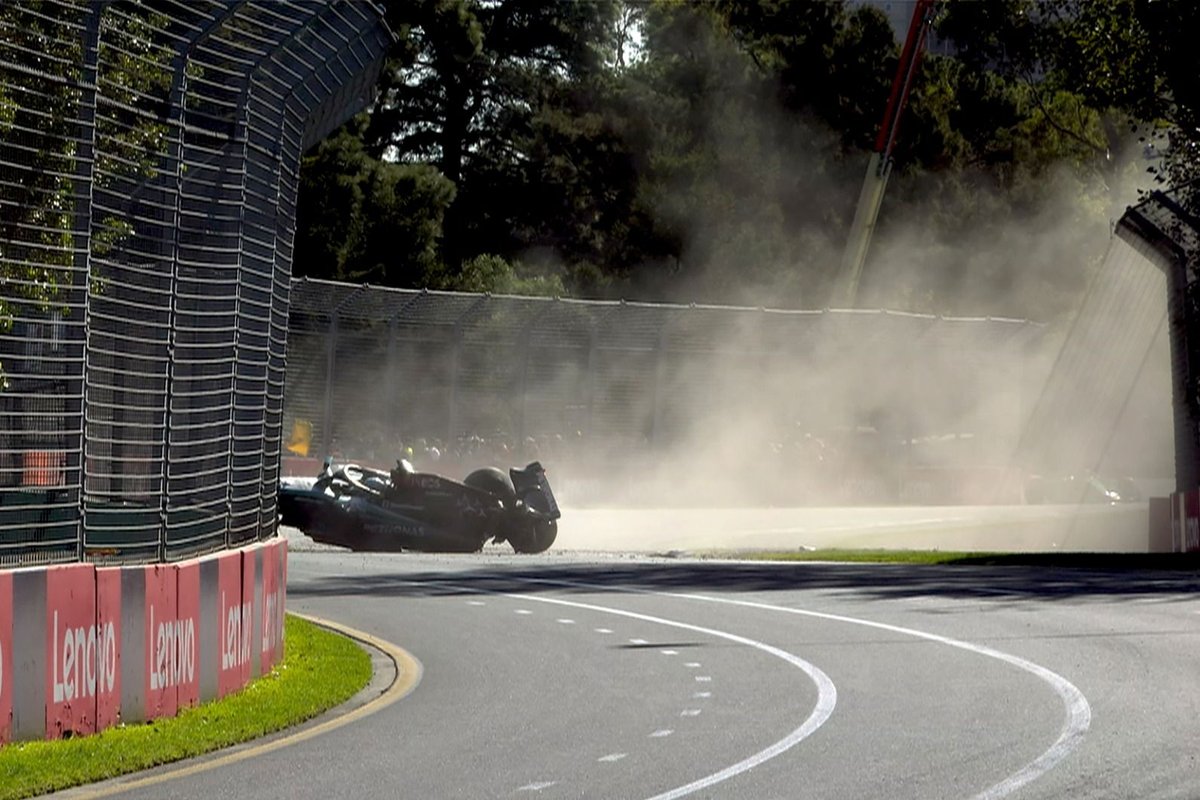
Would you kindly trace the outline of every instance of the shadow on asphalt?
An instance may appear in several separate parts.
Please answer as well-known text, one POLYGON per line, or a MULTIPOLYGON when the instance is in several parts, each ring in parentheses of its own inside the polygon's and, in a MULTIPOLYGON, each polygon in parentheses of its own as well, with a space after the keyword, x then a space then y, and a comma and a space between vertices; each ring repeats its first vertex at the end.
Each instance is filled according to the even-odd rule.
POLYGON ((1017 563, 965 563, 945 565, 857 564, 814 562, 766 563, 684 562, 557 564, 539 559, 520 564, 503 563, 442 571, 403 570, 403 556, 380 563, 397 569, 289 581, 290 596, 341 596, 402 597, 461 596, 485 593, 530 594, 544 592, 602 593, 606 591, 650 591, 711 593, 816 590, 851 594, 869 599, 892 599, 925 596, 997 600, 1009 599, 1118 601, 1135 596, 1176 600, 1200 590, 1200 574, 1193 559, 1182 569, 1138 568, 1130 556, 1124 568, 1101 561, 1066 567, 1058 555, 1059 564, 1017 563))

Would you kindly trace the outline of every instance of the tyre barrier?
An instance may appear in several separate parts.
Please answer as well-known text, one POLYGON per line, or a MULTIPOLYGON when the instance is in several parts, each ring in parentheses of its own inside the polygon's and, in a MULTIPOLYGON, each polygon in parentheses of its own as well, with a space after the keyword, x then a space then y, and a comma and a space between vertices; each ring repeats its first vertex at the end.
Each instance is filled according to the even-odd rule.
POLYGON ((287 565, 286 539, 274 540, 185 562, 129 567, 102 567, 80 564, 0 571, 0 745, 13 741, 86 735, 115 725, 175 715, 180 709, 225 696, 272 669, 282 659, 287 565))

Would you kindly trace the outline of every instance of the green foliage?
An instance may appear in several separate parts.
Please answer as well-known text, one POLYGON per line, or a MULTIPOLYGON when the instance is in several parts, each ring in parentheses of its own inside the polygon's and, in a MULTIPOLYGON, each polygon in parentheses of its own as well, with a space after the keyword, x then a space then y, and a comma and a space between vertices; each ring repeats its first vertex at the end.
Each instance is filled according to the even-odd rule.
MULTIPOLYGON (((44 15, 43 3, 0 5, 0 186, 4 186, 0 212, 0 333, 10 332, 15 318, 47 312, 61 303, 63 292, 69 286, 72 261, 70 227, 73 208, 71 176, 74 156, 73 123, 77 94, 72 84, 79 77, 82 43, 76 31, 84 9, 73 20, 44 15)), ((0 391, 9 385, 0 364, 0 391)))
POLYGON ((349 279, 389 284, 392 270, 401 275, 431 276, 437 269, 436 248, 444 216, 455 195, 455 187, 433 167, 421 164, 396 164, 381 162, 373 166, 365 181, 362 210, 362 234, 357 247, 350 252, 343 272, 349 279), (404 243, 405 250, 397 252, 398 243, 404 243))
POLYGON ((951 0, 939 30, 956 44, 958 58, 975 72, 989 72, 1023 85, 1031 112, 1077 149, 1090 151, 1092 168, 1111 179, 1141 155, 1141 148, 1130 147, 1137 138, 1143 145, 1165 126, 1171 131, 1164 176, 1166 182, 1178 183, 1200 174, 1197 146, 1200 140, 1200 95, 1195 78, 1194 44, 1200 34, 1200 8, 1188 0, 1007 0, 985 3, 951 0))
MULTIPOLYGON (((297 271, 400 285, 512 292, 532 267, 547 283, 528 292, 813 307, 828 302, 862 177, 896 68, 900 46, 887 18, 876 7, 833 0, 711 0, 598 0, 586 3, 533 3, 522 0, 394 0, 386 8, 398 40, 372 111, 306 160, 297 271)), ((946 47, 922 60, 896 142, 894 167, 865 280, 876 303, 939 313, 990 313, 1051 319, 1069 312, 1106 246, 1109 221, 1147 185, 1141 135, 1169 152, 1160 166, 1165 180, 1185 180, 1200 164, 1196 84, 1189 46, 1200 33, 1196 3, 1175 0, 947 0, 935 26, 946 47)))
POLYGON ((359 129, 352 122, 321 144, 303 160, 297 212, 297 238, 292 269, 295 275, 332 278, 342 274, 351 242, 359 236, 362 228, 361 211, 363 200, 362 185, 373 163, 365 154, 359 129))
POLYGON ((1167 132, 1166 157, 1162 167, 1155 170, 1160 183, 1171 186, 1200 179, 1200 83, 1196 76, 1196 44, 1200 39, 1200 5, 1184 0, 1136 0, 1135 5, 1137 21, 1145 31, 1154 72, 1161 82, 1150 106, 1142 110, 1142 116, 1162 121, 1167 132))
POLYGON ((294 270, 296 274, 397 286, 425 286, 438 271, 437 246, 445 211, 454 197, 454 187, 434 166, 422 164, 399 164, 372 159, 366 152, 359 133, 366 119, 361 118, 320 145, 304 162, 298 213, 298 233, 294 270))
MULTIPOLYGON (((97 270, 89 287, 75 274, 83 260, 75 223, 83 203, 81 178, 91 176, 95 188, 107 188, 123 194, 130 185, 146 185, 157 176, 167 145, 168 127, 160 112, 167 100, 172 76, 172 43, 162 41, 156 31, 166 27, 166 17, 138 3, 115 4, 101 8, 89 3, 55 4, 34 1, 0 6, 0 183, 5 189, 0 208, 0 333, 11 331, 15 318, 33 319, 55 313, 68 317, 83 291, 103 291, 103 277, 97 270), (84 126, 88 87, 82 85, 86 22, 101 10, 96 91, 109 102, 96 105, 93 160, 87 161, 79 150, 88 132, 84 126)), ((133 222, 117 212, 94 216, 86 240, 90 255, 104 258, 133 235, 133 222)), ((0 389, 8 386, 0 365, 0 389)))
POLYGON ((470 258, 457 273, 447 276, 437 288, 461 291, 483 293, 557 297, 566 294, 560 276, 536 274, 511 264, 500 256, 485 254, 470 258))
POLYGON ((166 150, 169 127, 157 111, 168 103, 172 77, 173 43, 163 41, 154 31, 169 28, 169 18, 137 5, 110 8, 103 16, 99 42, 99 76, 105 97, 113 102, 106 105, 105 113, 97 114, 97 135, 102 144, 98 149, 95 174, 98 184, 111 186, 150 180, 158 174, 160 161, 166 150))
MULTIPOLYGON (((381 77, 376 104, 304 159, 295 254, 296 274, 402 286, 803 306, 827 303, 864 169, 897 63, 899 42, 878 8, 835 0, 530 2, 526 0, 392 0, 383 5, 398 40, 381 77)), ((951 47, 923 59, 904 117, 868 277, 878 303, 932 311, 1024 314, 1003 288, 1020 284, 1038 299, 1028 313, 1050 318, 1064 312, 1103 248, 1105 228, 1152 169, 1164 183, 1200 175, 1200 91, 1190 47, 1200 34, 1200 5, 1187 0, 946 0, 936 31, 951 47), (1040 253, 1022 263, 1009 243, 1018 230, 1038 240, 1040 253), (916 276, 893 267, 905 259, 923 264, 916 276)), ((57 16, 40 0, 0 6, 0 63, 0 99, 0 332, 17 316, 62 310, 74 285, 77 152, 83 22, 95 7, 81 1, 57 16)), ((112 188, 153 184, 170 140, 164 108, 173 70, 171 45, 154 37, 164 21, 152 5, 129 1, 104 7, 99 81, 110 100, 97 115, 96 186, 112 188)), ((135 232, 129 221, 113 215, 92 222, 91 255, 116 254, 135 232)))

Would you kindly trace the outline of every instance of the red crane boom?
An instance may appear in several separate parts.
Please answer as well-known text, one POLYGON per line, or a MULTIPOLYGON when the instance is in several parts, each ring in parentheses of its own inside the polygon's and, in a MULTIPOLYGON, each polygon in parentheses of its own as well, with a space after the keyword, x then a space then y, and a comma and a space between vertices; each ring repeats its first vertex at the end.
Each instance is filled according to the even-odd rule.
POLYGON ((841 273, 843 277, 841 301, 848 307, 856 306, 860 278, 892 165, 892 156, 902 114, 907 101, 933 19, 937 0, 917 0, 888 101, 864 181, 843 258, 841 273))

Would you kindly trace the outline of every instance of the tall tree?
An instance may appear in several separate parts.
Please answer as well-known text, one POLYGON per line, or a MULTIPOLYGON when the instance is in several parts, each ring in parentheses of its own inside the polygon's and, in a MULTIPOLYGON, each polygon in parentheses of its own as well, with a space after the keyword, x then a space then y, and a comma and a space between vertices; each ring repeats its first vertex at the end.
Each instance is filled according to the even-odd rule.
POLYGON ((442 258, 452 271, 465 257, 481 251, 472 244, 472 234, 493 206, 492 198, 475 187, 500 170, 517 168, 527 156, 519 145, 529 134, 532 119, 550 91, 565 82, 587 79, 603 67, 614 46, 616 4, 610 0, 573 3, 546 3, 533 0, 393 0, 386 5, 389 21, 402 37, 397 54, 389 63, 366 137, 371 154, 434 164, 457 189, 456 200, 446 212, 442 258))
MULTIPOLYGON (((1200 180, 1200 82, 1197 78, 1195 47, 1200 38, 1200 5, 1186 0, 1138 0, 1135 4, 1137 20, 1145 30, 1155 72, 1161 81, 1155 94, 1153 115, 1167 121, 1170 125, 1166 161, 1160 175, 1162 184, 1180 185, 1186 182, 1200 180)), ((1191 197, 1195 202, 1198 194, 1192 193, 1191 197)), ((1193 208, 1194 213, 1200 214, 1200 208, 1193 208)))
POLYGON ((397 286, 438 286, 443 280, 438 248, 444 215, 454 197, 454 187, 434 166, 423 164, 402 164, 374 159, 367 154, 360 136, 367 120, 361 115, 319 146, 303 161, 294 274, 397 286))
MULTIPOLYGON (((512 287, 534 275, 562 278, 564 289, 575 294, 812 306, 824 303, 896 63, 899 43, 878 8, 835 0, 710 0, 597 0, 551 3, 528 0, 393 0, 387 10, 399 40, 367 124, 308 161, 301 219, 314 232, 308 254, 335 265, 336 274, 411 286, 512 287)), ((1023 313, 995 299, 1033 267, 1017 246, 984 257, 974 234, 999 242, 1051 218, 1053 229, 1076 232, 1045 248, 1047 261, 1087 265, 1120 196, 1113 189, 1147 164, 1128 144, 1130 124, 1151 135, 1172 131, 1165 171, 1177 178, 1195 166, 1195 84, 1186 50, 1198 5, 1182 0, 951 0, 938 30, 952 45, 945 54, 925 57, 903 122, 877 240, 894 245, 872 249, 891 271, 877 302, 942 312, 1023 313), (890 265, 905 259, 922 264, 912 277, 890 265)), ((1079 284, 1080 267, 1057 287, 1058 275, 1036 275, 1037 315, 1053 316, 1079 284)), ((527 284, 553 291, 554 279, 527 284)))
POLYGON ((1018 83, 1036 113, 1055 134, 1072 142, 1088 154, 1093 168, 1113 182, 1132 164, 1141 163, 1146 148, 1130 145, 1167 142, 1164 179, 1178 183, 1200 174, 1200 91, 1195 76, 1194 43, 1200 35, 1200 8, 1187 0, 1004 0, 987 3, 951 0, 939 30, 956 44, 959 59, 971 70, 995 74, 1018 83))
POLYGON ((645 133, 634 145, 643 151, 641 194, 659 220, 675 232, 679 245, 675 260, 644 276, 661 285, 655 294, 714 302, 820 304, 836 263, 841 231, 848 222, 862 169, 846 158, 870 141, 888 89, 888 60, 894 61, 895 39, 884 16, 870 7, 849 12, 841 1, 775 0, 762 3, 717 2, 706 4, 659 2, 647 6, 644 25, 645 59, 628 77, 645 133))

